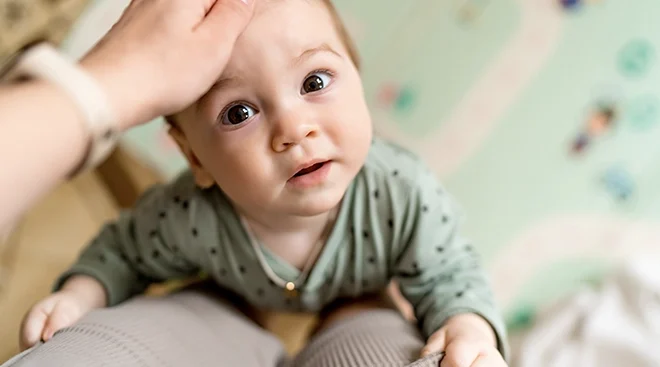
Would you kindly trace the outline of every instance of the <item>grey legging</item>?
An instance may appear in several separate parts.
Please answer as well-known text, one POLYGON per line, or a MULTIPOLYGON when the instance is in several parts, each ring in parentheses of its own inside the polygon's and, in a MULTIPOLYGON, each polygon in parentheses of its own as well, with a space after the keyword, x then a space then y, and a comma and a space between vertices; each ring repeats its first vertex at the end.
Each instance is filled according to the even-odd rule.
POLYGON ((186 290, 161 298, 138 297, 117 307, 98 310, 89 314, 74 326, 60 331, 48 343, 42 344, 9 361, 1 367, 39 367, 46 366, 85 367, 106 366, 139 367, 211 366, 216 367, 382 367, 408 366, 427 367, 440 365, 441 353, 416 361, 423 342, 416 329, 393 310, 379 309, 364 311, 335 322, 313 337, 308 345, 293 359, 288 358, 282 345, 276 337, 259 326, 235 307, 204 291, 198 290, 186 290))

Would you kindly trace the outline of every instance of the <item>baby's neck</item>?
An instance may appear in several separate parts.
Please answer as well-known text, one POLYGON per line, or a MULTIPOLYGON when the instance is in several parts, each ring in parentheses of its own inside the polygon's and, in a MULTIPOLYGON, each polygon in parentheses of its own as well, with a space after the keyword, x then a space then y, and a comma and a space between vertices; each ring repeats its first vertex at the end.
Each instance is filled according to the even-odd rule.
POLYGON ((300 216, 272 215, 261 213, 255 214, 241 213, 255 231, 261 232, 278 233, 282 234, 289 233, 318 232, 322 231, 330 219, 334 215, 335 209, 315 216, 305 217, 300 216))
POLYGON ((313 217, 293 217, 279 216, 275 218, 269 218, 265 216, 252 216, 245 214, 242 214, 250 228, 261 244, 300 270, 313 254, 318 242, 326 240, 334 224, 337 208, 313 217))

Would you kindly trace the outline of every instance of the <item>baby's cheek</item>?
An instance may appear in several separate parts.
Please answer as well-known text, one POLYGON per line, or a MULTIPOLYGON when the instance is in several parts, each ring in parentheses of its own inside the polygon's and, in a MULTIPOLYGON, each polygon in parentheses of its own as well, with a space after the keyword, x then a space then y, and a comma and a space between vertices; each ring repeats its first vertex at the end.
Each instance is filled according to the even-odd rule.
POLYGON ((345 115, 345 123, 342 124, 340 133, 344 142, 344 148, 351 148, 357 156, 365 156, 370 145, 372 137, 372 129, 370 116, 368 112, 364 109, 358 107, 353 109, 354 113, 353 114, 345 115))

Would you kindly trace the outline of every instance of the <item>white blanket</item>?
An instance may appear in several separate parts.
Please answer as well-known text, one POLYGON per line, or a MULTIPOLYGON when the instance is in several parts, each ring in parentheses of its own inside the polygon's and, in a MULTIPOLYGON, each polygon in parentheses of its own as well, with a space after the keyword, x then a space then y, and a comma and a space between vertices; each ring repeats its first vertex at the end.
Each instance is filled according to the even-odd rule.
POLYGON ((588 289, 580 292, 550 310, 540 315, 531 331, 526 334, 516 354, 517 357, 512 365, 518 367, 635 367, 660 366, 660 263, 641 260, 637 260, 627 265, 598 289, 588 289))

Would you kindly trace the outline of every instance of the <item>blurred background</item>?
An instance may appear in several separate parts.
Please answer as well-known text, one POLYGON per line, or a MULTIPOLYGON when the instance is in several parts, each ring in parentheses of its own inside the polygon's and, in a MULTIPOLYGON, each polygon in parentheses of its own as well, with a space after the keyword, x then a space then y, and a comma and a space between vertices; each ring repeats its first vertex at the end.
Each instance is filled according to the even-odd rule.
MULTIPOLYGON (((647 343, 660 341, 660 267, 656 266, 660 249, 660 70, 660 3, 652 0, 334 0, 362 52, 364 84, 378 134, 393 139, 422 155, 462 206, 466 221, 466 231, 482 254, 513 337, 518 366, 526 366, 560 357, 562 348, 603 343, 616 350, 624 345, 643 352, 647 343), (594 329, 590 318, 600 313, 613 318, 603 324, 620 326, 611 330, 594 329), (561 309, 566 327, 547 328, 559 315, 561 309), (625 342, 626 329, 637 336, 625 342)), ((15 352, 20 318, 30 305, 48 291, 55 276, 67 266, 103 222, 114 217, 119 209, 129 206, 148 185, 174 177, 186 165, 159 120, 126 134, 119 149, 97 170, 62 186, 25 217, 11 237, 0 244, 0 362, 15 352)), ((129 0, 0 0, 0 58, 38 34, 47 36, 73 57, 81 56, 117 19, 129 0)), ((624 365, 660 365, 660 355, 647 349, 639 363, 621 359, 624 365)), ((291 335, 287 345, 294 350, 300 339, 291 335)))

